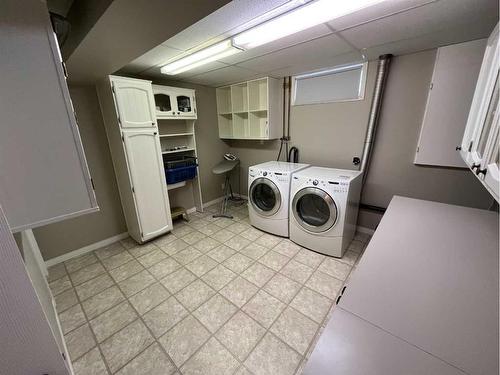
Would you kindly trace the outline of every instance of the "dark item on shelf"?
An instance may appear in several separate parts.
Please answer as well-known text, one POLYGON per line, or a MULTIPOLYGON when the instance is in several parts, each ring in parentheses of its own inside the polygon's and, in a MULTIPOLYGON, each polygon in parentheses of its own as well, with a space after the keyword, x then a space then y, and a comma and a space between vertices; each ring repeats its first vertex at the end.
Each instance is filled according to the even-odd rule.
POLYGON ((174 159, 164 159, 164 165, 167 183, 168 184, 173 184, 195 178, 197 175, 197 167, 198 165, 196 157, 184 156, 174 159))

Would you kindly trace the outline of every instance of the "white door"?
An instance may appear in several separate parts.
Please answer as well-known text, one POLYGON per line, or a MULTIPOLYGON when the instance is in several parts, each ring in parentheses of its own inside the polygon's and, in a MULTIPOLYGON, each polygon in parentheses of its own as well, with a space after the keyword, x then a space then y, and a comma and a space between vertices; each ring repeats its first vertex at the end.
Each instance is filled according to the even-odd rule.
POLYGON ((167 192, 167 188, 158 134, 156 130, 153 129, 149 130, 123 130, 124 145, 127 159, 133 194, 140 226, 142 240, 145 241, 154 237, 171 229, 172 224, 171 220, 170 209, 167 192))
POLYGON ((150 81, 146 81, 131 79, 127 79, 112 77, 111 80, 116 104, 118 111, 120 126, 123 128, 149 128, 156 127, 156 122, 154 98, 152 88, 150 81))

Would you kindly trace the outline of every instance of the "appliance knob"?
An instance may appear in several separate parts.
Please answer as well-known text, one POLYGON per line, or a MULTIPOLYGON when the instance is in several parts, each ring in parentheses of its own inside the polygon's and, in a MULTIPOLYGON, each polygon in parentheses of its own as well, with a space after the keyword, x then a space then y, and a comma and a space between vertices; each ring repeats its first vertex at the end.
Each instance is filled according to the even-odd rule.
POLYGON ((263 172, 263 176, 267 176, 267 172, 263 172))
POLYGON ((319 181, 318 183, 318 180, 314 180, 313 183, 313 185, 316 185, 314 186, 318 185, 319 181))

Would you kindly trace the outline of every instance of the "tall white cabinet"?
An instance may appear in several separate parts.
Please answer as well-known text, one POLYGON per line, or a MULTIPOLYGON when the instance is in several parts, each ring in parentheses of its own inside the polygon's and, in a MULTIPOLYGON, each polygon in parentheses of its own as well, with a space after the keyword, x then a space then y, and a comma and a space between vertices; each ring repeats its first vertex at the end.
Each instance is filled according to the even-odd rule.
POLYGON ((116 176, 123 208, 129 233, 137 242, 142 243, 151 239, 172 229, 172 223, 160 142, 152 85, 150 81, 113 76, 109 76, 98 84, 97 89, 116 176))

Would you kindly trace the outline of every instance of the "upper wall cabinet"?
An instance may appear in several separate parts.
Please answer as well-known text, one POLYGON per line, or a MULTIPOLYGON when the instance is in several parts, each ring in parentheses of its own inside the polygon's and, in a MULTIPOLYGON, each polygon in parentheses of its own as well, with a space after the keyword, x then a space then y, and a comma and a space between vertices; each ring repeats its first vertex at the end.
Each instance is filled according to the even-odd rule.
POLYGON ((0 111, 2 118, 0 129, 0 201, 12 230, 16 231, 44 225, 98 210, 97 204, 67 85, 56 38, 51 26, 45 2, 33 0, 26 2, 26 6, 21 6, 17 0, 2 1, 0 16, 2 27, 0 35, 0 66, 2 70, 2 82, 0 86, 0 111))
POLYGON ((118 114, 118 120, 122 128, 150 128, 156 126, 156 120, 154 110, 154 99, 150 81, 145 81, 136 79, 124 78, 113 76, 111 81, 118 114))
POLYGON ((277 139, 281 136, 282 124, 282 101, 283 95, 281 81, 269 77, 265 77, 260 79, 244 82, 228 86, 216 88, 219 135, 223 139, 235 139, 264 140, 277 139))
POLYGON ((460 154, 467 165, 498 202, 499 198, 499 144, 500 140, 499 131, 500 124, 499 97, 499 56, 500 52, 499 45, 499 29, 498 25, 489 37, 467 122, 461 146, 460 154))
POLYGON ((429 90, 425 112, 415 157, 415 164, 465 168, 466 166, 456 149, 461 142, 481 65, 483 55, 486 43, 485 39, 447 46, 438 49, 431 84, 429 90))
POLYGON ((196 100, 194 90, 165 86, 153 85, 154 99, 156 111, 156 117, 159 119, 177 119, 181 118, 190 119, 197 119, 196 100))

